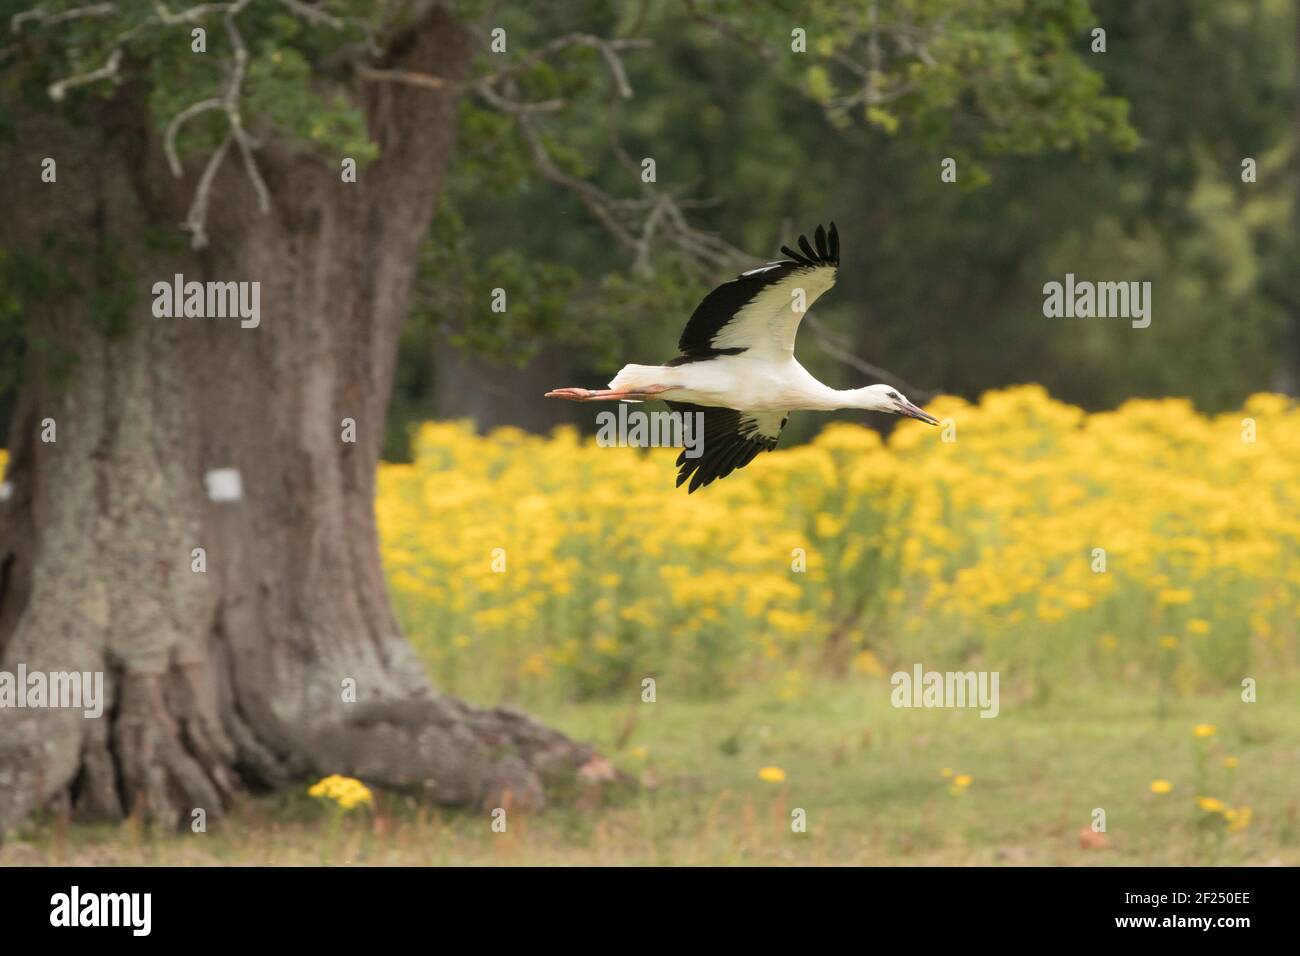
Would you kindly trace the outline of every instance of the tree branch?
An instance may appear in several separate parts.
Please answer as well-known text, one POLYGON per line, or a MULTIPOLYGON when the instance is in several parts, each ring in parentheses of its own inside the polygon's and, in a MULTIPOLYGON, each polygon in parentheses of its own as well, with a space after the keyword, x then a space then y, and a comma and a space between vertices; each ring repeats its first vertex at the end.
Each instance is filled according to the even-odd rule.
POLYGON ((234 4, 228 3, 209 3, 199 4, 177 14, 171 13, 160 0, 155 0, 154 6, 156 14, 160 22, 165 25, 176 25, 196 22, 212 14, 228 12, 234 4))
POLYGON ((214 177, 224 158, 233 139, 229 133, 210 157, 199 182, 183 227, 193 234, 191 245, 194 250, 204 249, 208 243, 206 224, 211 188, 214 177))
POLYGON ((67 89, 113 77, 117 75, 122 55, 121 48, 115 48, 111 52, 107 61, 104 66, 97 70, 65 78, 50 85, 48 89, 48 95, 56 102, 62 101, 66 94, 67 89))
POLYGON ((337 30, 343 29, 346 25, 344 20, 301 0, 280 0, 280 2, 292 12, 307 21, 315 25, 325 25, 337 30))
POLYGON ((43 25, 51 25, 82 18, 110 16, 117 12, 116 3, 97 3, 53 13, 47 13, 40 6, 14 14, 11 18, 11 32, 20 33, 22 24, 29 20, 37 21, 43 25))
POLYGON ((243 125, 240 109, 243 81, 246 73, 248 58, 247 48, 235 22, 235 18, 252 0, 239 0, 226 12, 225 27, 234 49, 234 69, 223 100, 223 107, 228 117, 232 135, 239 149, 245 170, 257 194, 259 210, 264 214, 270 212, 270 201, 269 192, 253 155, 254 144, 243 125))
POLYGON ((213 97, 195 103, 175 115, 169 122, 165 132, 164 141, 164 151, 171 170, 174 176, 178 178, 182 177, 184 173, 176 147, 176 137, 181 126, 190 119, 203 112, 224 107, 222 99, 213 97))

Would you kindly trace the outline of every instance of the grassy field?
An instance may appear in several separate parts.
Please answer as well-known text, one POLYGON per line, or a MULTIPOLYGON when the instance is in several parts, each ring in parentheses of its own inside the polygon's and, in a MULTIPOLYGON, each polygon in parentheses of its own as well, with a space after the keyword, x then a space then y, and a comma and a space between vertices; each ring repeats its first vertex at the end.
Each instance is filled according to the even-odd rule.
POLYGON ((250 802, 222 826, 202 835, 68 824, 49 820, 0 850, 0 863, 12 865, 215 864, 782 864, 951 865, 1300 864, 1300 682, 1262 682, 1259 703, 1244 704, 1235 693, 1170 700, 1160 714, 1155 696, 1062 691, 1049 705, 1009 704, 1005 688, 1001 716, 982 720, 974 711, 894 709, 884 680, 860 677, 808 685, 794 695, 781 685, 753 688, 722 702, 643 703, 567 705, 540 715, 573 734, 597 743, 615 763, 642 780, 636 792, 618 795, 587 793, 538 814, 510 813, 505 833, 493 833, 489 814, 444 811, 392 793, 376 793, 373 809, 359 808, 335 825, 331 810, 299 792, 250 802), (1213 797, 1237 811, 1234 831, 1223 814, 1198 808, 1197 797, 1213 797), (1095 807, 1105 810, 1106 833, 1096 836, 1089 827, 1095 807), (792 833, 792 811, 806 811, 807 832, 792 833), (762 768, 780 768, 784 780, 760 780, 762 768), (1170 793, 1151 792, 1156 779, 1170 782, 1170 793))

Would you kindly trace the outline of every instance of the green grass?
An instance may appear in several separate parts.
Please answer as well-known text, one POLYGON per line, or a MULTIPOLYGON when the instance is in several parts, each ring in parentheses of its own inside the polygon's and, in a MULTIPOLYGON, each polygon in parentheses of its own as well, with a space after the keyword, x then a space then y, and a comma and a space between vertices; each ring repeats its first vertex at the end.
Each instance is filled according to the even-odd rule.
POLYGON ((1235 693, 1168 701, 1160 719, 1152 696, 1081 689, 1041 707, 1004 701, 1000 717, 982 720, 974 711, 893 709, 886 681, 818 682, 790 701, 765 686, 719 702, 674 702, 661 685, 657 704, 575 704, 550 709, 541 717, 599 745, 619 766, 642 779, 642 787, 628 795, 589 792, 539 814, 511 813, 505 834, 492 832, 488 813, 437 809, 398 794, 377 794, 375 809, 347 817, 333 838, 327 813, 301 792, 249 802, 210 834, 184 834, 47 821, 0 851, 0 863, 21 864, 652 864, 1036 864, 1063 865, 1300 864, 1300 684, 1264 682, 1259 703, 1243 704, 1235 693), (1224 834, 1222 820, 1195 807, 1198 794, 1252 809, 1252 821, 1242 832, 1224 834), (1107 847, 1083 849, 1079 842, 1095 808, 1105 809, 1107 847), (974 777, 965 793, 952 795, 942 768, 974 777), (756 773, 769 764, 786 772, 784 783, 763 783, 756 773), (806 810, 807 833, 791 833, 791 810, 806 810), (1174 792, 1159 797, 1148 790, 1156 777, 1171 781, 1174 792), (1199 741, 1191 732, 1196 723, 1216 724, 1217 734, 1199 741), (1235 771, 1221 766, 1228 754, 1240 759, 1235 771))

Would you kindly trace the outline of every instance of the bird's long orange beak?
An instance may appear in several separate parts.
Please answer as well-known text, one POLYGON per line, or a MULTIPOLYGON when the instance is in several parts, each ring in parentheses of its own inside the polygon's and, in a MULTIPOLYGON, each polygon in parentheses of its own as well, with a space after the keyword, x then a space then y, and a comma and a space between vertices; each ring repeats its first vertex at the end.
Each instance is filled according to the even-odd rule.
POLYGON ((912 418, 917 419, 932 425, 938 425, 940 421, 919 407, 907 401, 903 401, 900 407, 900 414, 912 418))

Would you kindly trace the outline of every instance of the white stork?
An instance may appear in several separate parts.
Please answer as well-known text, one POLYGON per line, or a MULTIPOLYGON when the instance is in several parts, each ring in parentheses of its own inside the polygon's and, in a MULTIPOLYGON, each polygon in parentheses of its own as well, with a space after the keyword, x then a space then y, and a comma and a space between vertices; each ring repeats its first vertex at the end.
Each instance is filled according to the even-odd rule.
POLYGON ((780 250, 789 257, 746 272, 713 290, 697 307, 679 339, 680 356, 663 365, 626 365, 604 390, 561 388, 546 393, 546 397, 582 401, 637 401, 662 397, 675 412, 704 414, 703 454, 696 458, 678 457, 678 487, 690 478, 689 494, 747 464, 762 450, 773 450, 791 411, 853 408, 898 414, 936 425, 938 421, 887 384, 838 391, 816 380, 793 356, 794 339, 804 311, 834 284, 839 264, 839 236, 833 221, 828 232, 819 225, 815 231, 815 248, 804 235, 799 238, 800 253, 784 246, 780 250))

